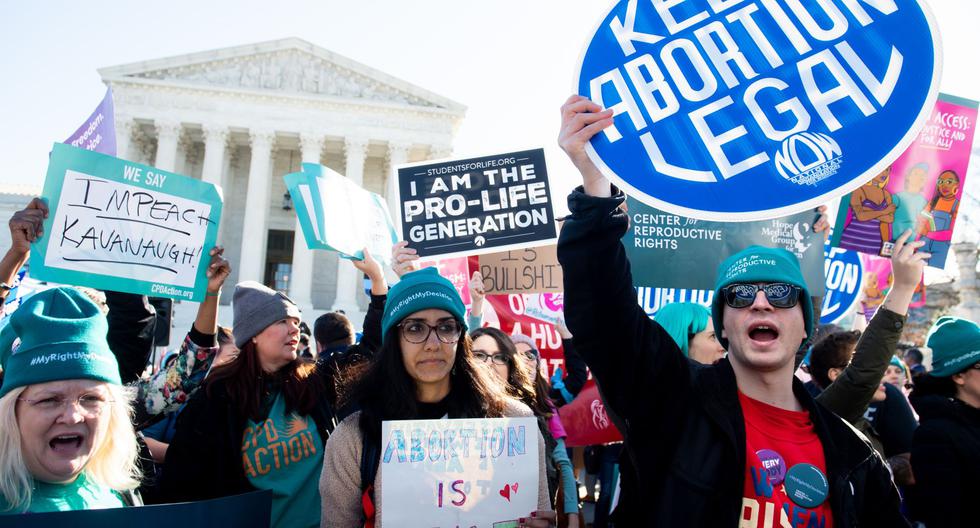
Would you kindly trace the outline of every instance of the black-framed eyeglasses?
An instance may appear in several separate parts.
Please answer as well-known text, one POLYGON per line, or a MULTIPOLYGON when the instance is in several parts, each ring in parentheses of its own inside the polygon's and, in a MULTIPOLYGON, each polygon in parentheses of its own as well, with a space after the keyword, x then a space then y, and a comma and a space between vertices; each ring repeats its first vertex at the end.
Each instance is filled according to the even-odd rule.
POLYGON ((752 305, 755 301, 758 291, 762 290, 769 304, 776 308, 787 309, 797 305, 802 291, 801 287, 785 283, 747 284, 732 284, 722 289, 722 293, 728 306, 735 308, 744 308, 752 305))
POLYGON ((472 352, 473 358, 479 362, 485 362, 489 361, 496 365, 504 366, 508 364, 506 355, 500 352, 492 354, 482 350, 473 350, 472 352))
POLYGON ((400 328, 401 334, 409 343, 420 344, 427 341, 432 331, 434 330, 439 341, 448 344, 456 343, 459 340, 462 330, 461 326, 454 320, 441 321, 435 326, 416 320, 406 320, 397 325, 400 328))
POLYGON ((521 352, 522 358, 530 362, 537 362, 539 357, 534 351, 529 349, 525 351, 521 352))

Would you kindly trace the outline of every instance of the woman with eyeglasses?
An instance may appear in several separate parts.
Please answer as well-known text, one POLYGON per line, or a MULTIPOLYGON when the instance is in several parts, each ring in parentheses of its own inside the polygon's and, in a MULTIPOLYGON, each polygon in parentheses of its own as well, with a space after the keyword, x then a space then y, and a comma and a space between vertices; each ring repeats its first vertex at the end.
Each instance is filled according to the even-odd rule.
POLYGON ((910 399, 920 418, 920 425, 913 437, 911 459, 917 485, 910 489, 909 500, 912 518, 931 528, 975 525, 976 515, 974 501, 980 494, 980 381, 980 327, 976 322, 956 317, 941 317, 930 330, 925 341, 933 354, 932 371, 917 378, 910 399))
POLYGON ((110 508, 140 505, 139 496, 133 492, 139 484, 137 440, 131 420, 133 391, 122 386, 117 362, 106 340, 108 324, 100 309, 83 294, 71 288, 53 288, 31 296, 13 315, 3 334, 0 361, 4 374, 0 395, 0 514, 110 508), (16 335, 19 343, 7 337, 16 335))
MULTIPOLYGON (((351 528, 365 526, 384 526, 379 501, 383 484, 379 469, 382 421, 418 419, 520 417, 533 415, 527 406, 507 396, 472 357, 470 341, 465 334, 465 308, 453 285, 432 267, 402 275, 401 281, 390 289, 382 324, 382 346, 369 370, 352 387, 347 398, 361 409, 345 419, 336 429, 326 445, 320 484, 322 527, 351 528)), ((529 512, 523 526, 553 526, 554 512, 550 512, 544 463, 544 441, 538 435, 539 461, 538 512, 529 512)))

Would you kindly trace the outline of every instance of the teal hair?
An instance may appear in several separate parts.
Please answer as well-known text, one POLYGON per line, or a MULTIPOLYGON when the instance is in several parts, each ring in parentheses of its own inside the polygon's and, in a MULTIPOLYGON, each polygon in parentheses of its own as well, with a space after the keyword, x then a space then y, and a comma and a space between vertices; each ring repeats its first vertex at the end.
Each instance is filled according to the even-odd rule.
POLYGON ((704 330, 711 319, 709 310, 700 304, 684 302, 686 303, 671 303, 664 306, 655 314, 654 320, 660 324, 674 340, 685 356, 689 356, 689 341, 692 336, 704 330))

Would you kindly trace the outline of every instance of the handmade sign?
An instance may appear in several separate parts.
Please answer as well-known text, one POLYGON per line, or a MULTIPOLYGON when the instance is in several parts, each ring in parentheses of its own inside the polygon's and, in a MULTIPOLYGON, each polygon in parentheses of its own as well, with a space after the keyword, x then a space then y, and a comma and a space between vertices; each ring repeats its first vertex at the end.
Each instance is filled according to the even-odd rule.
POLYGON ((809 211, 771 220, 736 223, 698 220, 661 212, 629 197, 627 205, 631 228, 622 240, 632 267, 634 286, 706 290, 713 290, 719 265, 725 258, 752 245, 785 248, 795 255, 800 261, 806 283, 812 296, 822 296, 824 288, 823 267, 823 234, 813 232, 812 225, 818 218, 817 212, 809 211))
POLYGON ((483 320, 485 326, 489 325, 500 329, 508 335, 522 334, 532 338, 537 346, 547 370, 546 377, 551 378, 559 366, 566 373, 568 369, 564 366, 564 351, 561 337, 554 325, 558 313, 563 312, 563 295, 559 294, 495 294, 486 296, 484 305, 483 320), (541 298, 548 296, 546 300, 541 298))
POLYGON ((557 237, 543 148, 491 156, 435 163, 427 162, 399 166, 397 170, 402 238, 423 257, 441 257, 478 254, 543 245, 554 242, 557 237))
POLYGON ((221 189, 199 180, 62 144, 55 144, 50 159, 43 194, 51 213, 44 223, 44 237, 31 245, 30 272, 35 279, 116 291, 199 302, 204 299, 207 280, 205 274, 210 250, 215 244, 222 205, 221 189))
POLYGON ((112 156, 116 156, 116 138, 114 122, 114 109, 111 88, 107 88, 106 93, 103 99, 90 116, 64 143, 87 150, 98 152, 112 156))
POLYGON ((266 528, 270 527, 272 492, 265 490, 208 500, 136 507, 66 511, 20 515, 0 515, 0 528, 10 527, 25 528, 48 528, 54 526, 77 528, 102 528, 112 526, 137 526, 141 528, 172 528, 176 518, 182 528, 209 528, 215 526, 224 526, 240 528, 266 528))
POLYGON ((522 418, 415 420, 383 421, 380 468, 383 485, 381 489, 381 515, 388 526, 402 526, 492 528, 499 523, 511 523, 525 517, 537 509, 539 471, 538 460, 538 427, 534 417, 522 418))
POLYGON ((930 267, 944 268, 964 188, 978 114, 978 102, 941 94, 930 117, 914 142, 900 157, 855 191, 842 199, 835 225, 840 227, 832 240, 835 246, 868 254, 890 256, 896 240, 907 230, 912 230, 916 238, 924 238, 927 244, 921 250, 932 254, 927 263, 930 267))
POLYGON ((645 203, 671 213, 707 220, 741 221, 771 218, 805 211, 851 191, 882 170, 908 146, 925 121, 936 99, 942 61, 937 28, 928 10, 918 0, 868 1, 835 0, 803 2, 692 0, 645 1, 621 0, 600 20, 582 54, 574 86, 577 93, 613 111, 614 124, 595 136, 587 147, 588 155, 614 182, 645 203))
POLYGON ((364 258, 363 248, 367 247, 374 259, 386 264, 390 263, 391 246, 398 240, 386 203, 379 195, 367 191, 348 178, 324 166, 310 163, 303 163, 301 172, 284 175, 285 183, 295 208, 304 237, 310 249, 323 249, 339 253, 342 258, 360 260, 364 258))
POLYGON ((563 291, 563 271, 557 260, 557 245, 548 245, 483 255, 478 259, 486 293, 502 294, 521 293, 559 293, 563 291))
POLYGON ((833 247, 828 244, 824 246, 824 271, 826 291, 820 313, 820 324, 829 324, 838 322, 852 311, 860 296, 863 284, 863 264, 859 254, 855 252, 833 247))
POLYGON ((593 382, 583 388, 572 402, 558 409, 561 422, 568 435, 565 440, 566 446, 570 447, 594 445, 622 441, 622 435, 609 418, 597 387, 593 382))

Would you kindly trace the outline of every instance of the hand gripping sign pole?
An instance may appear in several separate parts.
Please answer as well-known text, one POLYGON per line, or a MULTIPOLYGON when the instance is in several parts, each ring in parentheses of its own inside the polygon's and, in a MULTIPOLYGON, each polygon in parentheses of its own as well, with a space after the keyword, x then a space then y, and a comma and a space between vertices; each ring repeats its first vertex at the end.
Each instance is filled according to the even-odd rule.
POLYGON ((582 55, 573 90, 614 112, 614 123, 592 139, 586 150, 597 166, 628 194, 655 208, 704 220, 749 221, 783 216, 812 208, 857 188, 888 165, 911 143, 926 120, 937 97, 941 66, 941 52, 937 25, 924 3, 917 0, 828 0, 824 1, 776 0, 745 2, 726 0, 623 0, 616 2, 598 24, 582 55))

